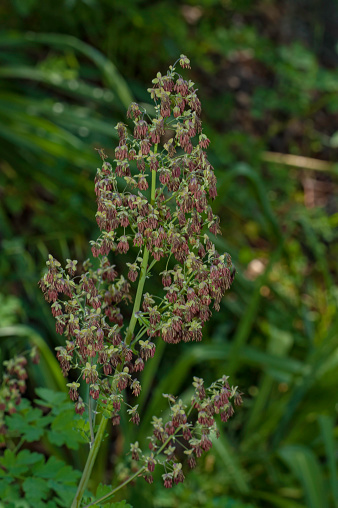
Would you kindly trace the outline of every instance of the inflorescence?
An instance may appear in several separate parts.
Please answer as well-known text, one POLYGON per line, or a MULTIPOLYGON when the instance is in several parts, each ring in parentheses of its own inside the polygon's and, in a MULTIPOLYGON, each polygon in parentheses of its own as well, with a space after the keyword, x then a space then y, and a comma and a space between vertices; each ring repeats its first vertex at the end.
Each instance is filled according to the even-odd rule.
POLYGON ((179 456, 186 456, 188 465, 192 470, 196 465, 196 459, 200 458, 203 453, 212 449, 212 435, 220 436, 214 418, 216 414, 220 415, 222 421, 226 422, 234 413, 233 403, 238 406, 242 403, 241 394, 236 387, 230 387, 227 375, 223 377, 212 384, 209 388, 205 388, 203 379, 195 377, 193 382, 194 392, 189 406, 183 404, 182 400, 177 400, 173 395, 163 394, 168 401, 170 408, 170 418, 164 423, 163 418, 153 417, 152 423, 153 431, 149 444, 151 455, 143 455, 138 442, 131 444, 130 449, 133 460, 143 462, 144 466, 144 478, 149 483, 154 482, 152 473, 157 465, 164 468, 163 480, 165 488, 171 488, 173 485, 185 481, 181 462, 179 456), (197 417, 193 423, 191 416, 192 411, 197 410, 197 417))
MULTIPOLYGON (((126 116, 134 123, 132 135, 124 123, 116 125, 119 140, 113 164, 109 163, 103 149, 98 150, 102 162, 95 179, 97 202, 96 220, 101 232, 97 240, 91 242, 92 253, 97 262, 85 261, 81 274, 76 260, 68 260, 65 269, 51 254, 47 262, 48 270, 39 284, 56 320, 56 332, 66 335, 66 345, 57 347, 57 357, 65 377, 72 369, 80 373, 77 381, 68 384, 70 397, 74 401, 76 412, 82 414, 86 407, 78 392, 82 378, 89 386, 90 397, 99 402, 115 424, 120 424, 119 410, 124 400, 122 392, 128 387, 137 398, 142 388, 135 375, 155 353, 157 337, 170 344, 202 340, 202 326, 210 319, 212 306, 218 311, 222 297, 233 281, 234 271, 229 254, 218 253, 208 233, 219 234, 219 218, 213 214, 209 201, 216 197, 216 178, 206 153, 210 141, 202 131, 201 105, 193 82, 185 80, 175 69, 174 64, 164 76, 158 73, 149 91, 154 103, 155 116, 151 117, 136 102, 130 105, 126 116), (161 273, 163 289, 162 296, 143 293, 143 286, 153 267, 161 261, 165 268, 161 273), (125 255, 135 251, 134 261, 126 264, 125 275, 120 274, 109 258, 111 253, 125 255), (131 318, 127 307, 134 300, 131 318), (133 285, 137 290, 133 300, 133 285)), ((231 393, 235 398, 237 392, 230 389, 226 380, 218 391, 213 387, 212 395, 207 396, 201 387, 202 398, 192 404, 199 410, 198 427, 201 437, 194 438, 181 403, 173 403, 178 412, 169 426, 162 428, 159 420, 151 442, 154 450, 176 433, 178 428, 190 445, 190 459, 209 447, 208 430, 214 426, 213 414, 221 411, 222 419, 228 418, 232 410, 227 405, 231 393)), ((173 461, 173 470, 165 474, 166 487, 180 479, 183 474, 178 464, 173 461)), ((140 418, 136 406, 129 409, 130 419, 138 425, 140 418)), ((190 68, 189 59, 182 54, 178 63, 184 68, 190 68)), ((149 458, 149 475, 153 466, 149 458)))

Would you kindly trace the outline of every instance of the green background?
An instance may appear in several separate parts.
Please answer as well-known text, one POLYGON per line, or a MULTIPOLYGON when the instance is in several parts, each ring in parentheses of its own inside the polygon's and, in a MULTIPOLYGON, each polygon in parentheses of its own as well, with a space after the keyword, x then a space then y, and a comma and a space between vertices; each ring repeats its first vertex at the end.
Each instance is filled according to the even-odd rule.
MULTIPOLYGON (((157 71, 164 73, 182 52, 190 57, 192 70, 185 74, 196 83, 202 104, 204 131, 212 141, 208 153, 218 179, 218 195, 212 208, 221 218, 222 237, 217 238, 217 249, 229 252, 238 271, 234 283, 206 328, 202 345, 158 346, 158 354, 143 373, 143 422, 138 430, 124 425, 124 439, 120 434, 106 440, 91 483, 117 481, 124 476, 123 460, 130 440, 144 441, 149 432, 148 421, 165 407, 161 393, 187 394, 194 374, 211 381, 225 373, 244 391, 244 404, 225 426, 213 449, 181 485, 169 491, 162 488, 160 474, 151 487, 141 480, 122 494, 133 506, 175 507, 252 507, 319 508, 338 507, 336 475, 338 329, 337 306, 338 207, 337 194, 338 103, 337 2, 252 0, 151 1, 147 0, 62 0, 58 2, 31 0, 2 0, 0 7, 1 30, 0 37, 0 330, 2 360, 34 344, 41 350, 41 365, 30 367, 29 394, 32 398, 36 386, 65 390, 65 384, 54 356, 54 348, 64 340, 55 333, 54 321, 37 285, 49 252, 63 263, 66 258, 86 259, 90 254, 88 240, 96 238, 94 178, 99 159, 94 148, 103 147, 112 158, 116 142, 115 123, 124 120, 129 101, 149 103, 148 88, 157 71)), ((86 448, 77 454, 60 448, 59 453, 76 468, 82 468, 86 448)), ((155 293, 159 283, 155 276, 148 283, 147 291, 155 293)))

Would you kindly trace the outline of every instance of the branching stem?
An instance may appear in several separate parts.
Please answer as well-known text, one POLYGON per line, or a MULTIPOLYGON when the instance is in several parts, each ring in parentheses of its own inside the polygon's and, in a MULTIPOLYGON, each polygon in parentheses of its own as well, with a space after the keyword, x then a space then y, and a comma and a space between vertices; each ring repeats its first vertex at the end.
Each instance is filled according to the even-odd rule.
POLYGON ((93 421, 93 413, 92 402, 92 398, 90 394, 89 393, 88 406, 89 419, 90 433, 91 440, 90 443, 90 448, 92 447, 94 440, 95 436, 94 438, 93 421))
MULTIPOLYGON (((94 505, 98 503, 106 500, 137 477, 142 474, 146 469, 145 465, 133 475, 124 482, 114 489, 109 493, 99 499, 96 500, 85 506, 84 508, 89 508, 94 505)), ((169 436, 156 453, 157 457, 166 447, 175 436, 176 438, 182 428, 181 424, 176 430, 173 435, 169 436)), ((193 404, 188 411, 187 416, 189 416, 193 408, 193 404)))
POLYGON ((72 508, 79 508, 83 495, 88 483, 92 470, 96 457, 100 448, 108 421, 109 420, 102 416, 100 424, 92 446, 89 452, 86 463, 79 485, 71 507, 72 508))
MULTIPOLYGON (((108 420, 103 415, 94 440, 91 428, 91 446, 83 473, 74 499, 71 508, 79 508, 83 495, 88 483, 96 457, 100 448, 104 435, 108 420)), ((126 334, 125 345, 129 345, 133 337, 134 331, 137 321, 137 313, 140 308, 147 271, 149 256, 149 251, 145 245, 142 261, 139 280, 131 318, 126 334)), ((150 204, 153 206, 155 202, 156 182, 156 172, 152 171, 151 195, 150 204)), ((155 145, 154 153, 157 153, 157 145, 155 145)), ((137 472, 133 477, 133 478, 137 476, 137 472)), ((131 481, 131 477, 127 482, 131 481)))
POLYGON ((109 493, 98 500, 96 500, 85 506, 84 508, 88 508, 100 502, 104 501, 110 497, 119 490, 125 486, 146 470, 145 466, 144 466, 138 470, 135 474, 130 477, 124 482, 109 493))

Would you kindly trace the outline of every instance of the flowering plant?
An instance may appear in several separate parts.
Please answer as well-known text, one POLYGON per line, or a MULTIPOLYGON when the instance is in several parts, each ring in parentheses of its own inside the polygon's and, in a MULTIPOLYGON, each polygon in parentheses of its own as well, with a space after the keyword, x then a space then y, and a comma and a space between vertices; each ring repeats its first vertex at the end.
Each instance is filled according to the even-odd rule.
MULTIPOLYGON (((140 394, 141 385, 136 376, 156 352, 156 341, 161 339, 170 344, 201 340, 203 324, 211 317, 210 307, 219 310, 222 297, 233 281, 234 273, 229 254, 219 254, 207 232, 217 235, 220 231, 218 218, 207 201, 217 196, 215 174, 206 154, 209 141, 202 129, 200 102, 193 82, 185 80, 175 69, 178 62, 182 68, 190 68, 189 58, 182 55, 163 77, 159 72, 148 90, 155 104, 153 118, 135 102, 130 105, 126 116, 134 123, 133 134, 129 134, 126 124, 120 123, 116 126, 119 139, 113 166, 108 162, 104 150, 98 149, 103 165, 97 171, 95 186, 98 209, 95 217, 101 232, 97 240, 90 243, 95 262, 86 261, 81 272, 77 260, 68 260, 65 268, 50 255, 47 263, 48 271, 40 281, 40 286, 55 316, 57 332, 66 336, 66 345, 57 347, 57 356, 64 376, 75 373, 75 380, 68 384, 70 397, 74 402, 76 412, 81 415, 86 412, 90 428, 90 447, 87 462, 71 508, 79 508, 109 418, 115 426, 119 424, 121 404, 127 404, 131 421, 136 425, 141 421, 137 405, 129 406, 123 393, 128 387, 136 398, 140 394), (161 271, 163 290, 158 296, 144 292, 146 280, 157 264, 165 268, 161 271), (133 249, 135 253, 134 262, 126 263, 127 269, 125 275, 119 273, 109 258, 110 253, 124 255, 133 249), (89 385, 89 395, 86 403, 79 395, 81 381, 89 385), (102 417, 95 433, 95 418, 99 412, 102 417), (132 303, 131 313, 127 306, 132 303)), ((182 464, 177 457, 177 448, 184 446, 190 467, 194 467, 196 458, 211 447, 210 432, 216 429, 214 414, 219 413, 224 422, 233 414, 232 399, 236 405, 241 403, 241 394, 228 383, 225 375, 206 389, 202 379, 194 378, 195 393, 188 407, 171 395, 165 395, 170 405, 170 418, 166 423, 160 418, 153 418, 153 433, 150 439, 150 455, 143 454, 138 443, 131 444, 132 460, 141 461, 141 467, 128 481, 141 474, 151 484, 154 467, 164 466, 163 483, 168 488, 184 479, 182 464), (197 411, 197 421, 188 420, 193 410, 197 411)))

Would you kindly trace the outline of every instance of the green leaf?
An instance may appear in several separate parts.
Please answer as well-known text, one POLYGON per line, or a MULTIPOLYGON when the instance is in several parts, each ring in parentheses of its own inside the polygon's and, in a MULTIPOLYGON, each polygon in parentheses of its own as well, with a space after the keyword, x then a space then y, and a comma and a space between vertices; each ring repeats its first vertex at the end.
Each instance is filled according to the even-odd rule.
MULTIPOLYGON (((14 480, 14 478, 7 476, 8 477, 0 478, 0 499, 5 500, 12 501, 20 498, 20 494, 19 485, 15 484, 13 484, 14 480)), ((2 506, 0 503, 0 507, 2 508, 2 506)))
POLYGON ((60 34, 48 34, 30 32, 25 34, 17 33, 4 33, 0 38, 0 44, 9 45, 45 44, 62 48, 75 50, 83 54, 93 61, 101 71, 105 78, 109 87, 115 90, 121 101, 127 108, 132 100, 128 86, 112 62, 99 51, 95 48, 72 36, 60 34))
POLYGON ((242 494, 249 494, 250 489, 244 469, 241 466, 226 437, 223 433, 218 439, 213 439, 213 445, 216 450, 224 464, 228 475, 234 488, 242 494))
POLYGON ((34 476, 36 476, 45 479, 52 479, 61 483, 68 484, 75 484, 81 475, 80 472, 72 469, 70 465, 66 465, 63 461, 51 456, 45 464, 41 464, 34 468, 34 476))
POLYGON ((64 507, 67 508, 69 507, 69 500, 74 498, 75 494, 77 490, 77 484, 70 485, 52 480, 48 480, 48 486, 55 491, 55 492, 62 502, 64 507))
POLYGON ((97 488, 96 493, 96 498, 99 498, 104 496, 110 493, 112 489, 111 485, 107 485, 100 483, 97 488))
POLYGON ((82 435, 74 427, 74 421, 75 417, 73 407, 72 409, 57 415, 54 419, 52 423, 51 428, 47 433, 48 438, 51 443, 60 446, 64 444, 71 449, 77 450, 80 442, 84 442, 82 435))
POLYGON ((108 501, 106 502, 101 502, 103 503, 93 505, 93 508, 95 507, 100 508, 104 506, 104 508, 134 508, 124 500, 118 502, 112 503, 108 501))
POLYGON ((0 459, 0 464, 9 474, 14 476, 21 475, 29 471, 29 467, 42 461, 43 461, 44 457, 43 455, 35 452, 31 452, 28 450, 23 450, 16 456, 14 452, 8 449, 6 449, 3 456, 0 459))
MULTIPOLYGON (((116 502, 112 502, 111 498, 106 501, 101 501, 92 506, 99 508, 104 506, 104 508, 134 508, 124 500, 116 502)), ((100 483, 97 488, 95 497, 100 499, 101 498, 109 494, 112 490, 112 486, 110 485, 105 485, 101 483, 100 483)))
POLYGON ((76 428, 77 432, 79 432, 82 437, 83 442, 88 443, 90 442, 90 426, 89 421, 85 421, 85 420, 81 418, 80 417, 76 423, 76 428))
POLYGON ((304 446, 298 446, 286 446, 279 451, 279 455, 302 484, 307 504, 311 508, 327 508, 328 504, 326 492, 324 488, 323 476, 317 459, 312 450, 304 446))
POLYGON ((338 493, 337 470, 337 460, 335 454, 337 449, 336 444, 334 437, 334 422, 333 418, 326 415, 321 415, 319 418, 319 423, 327 457, 329 467, 330 475, 330 480, 332 495, 335 507, 338 508, 338 493))
POLYGON ((126 500, 124 500, 122 501, 110 504, 110 507, 108 508, 134 508, 131 505, 126 502, 126 500))
MULTIPOLYGON (((304 504, 300 504, 294 501, 289 498, 284 498, 280 495, 264 491, 252 490, 252 496, 256 499, 267 501, 269 503, 265 506, 280 508, 306 508, 304 504)), ((257 505, 260 506, 262 505, 257 505)))
POLYGON ((45 388, 40 387, 36 389, 36 393, 40 398, 42 400, 36 402, 46 407, 54 408, 65 402, 67 400, 67 396, 65 393, 59 392, 45 388))
POLYGON ((26 449, 21 451, 17 454, 16 460, 17 464, 22 465, 28 465, 30 466, 39 462, 43 459, 43 455, 36 452, 30 452, 30 451, 26 449))
POLYGON ((10 431, 17 433, 28 442, 38 441, 42 436, 44 434, 45 428, 51 421, 50 417, 46 416, 43 417, 42 411, 36 408, 29 408, 21 413, 18 412, 6 417, 6 423, 10 431))
POLYGON ((50 490, 48 485, 46 481, 40 478, 36 478, 30 477, 24 481, 22 486, 24 491, 25 491, 27 500, 31 503, 36 506, 38 502, 47 498, 49 490, 50 490))

